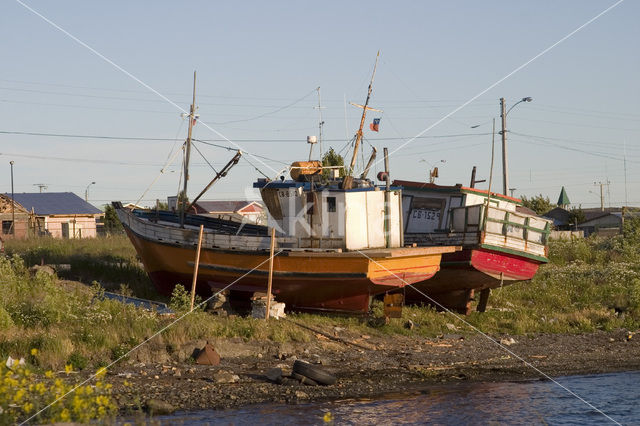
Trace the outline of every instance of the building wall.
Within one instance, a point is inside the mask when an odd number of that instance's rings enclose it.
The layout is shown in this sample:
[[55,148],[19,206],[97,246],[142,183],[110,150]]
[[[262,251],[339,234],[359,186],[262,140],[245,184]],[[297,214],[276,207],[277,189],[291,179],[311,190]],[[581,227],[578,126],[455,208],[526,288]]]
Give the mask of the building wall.
[[0,224],[6,224],[6,227],[4,225],[0,230],[0,236],[4,239],[13,238],[15,234],[15,238],[26,238],[28,234],[29,227],[28,226],[29,218],[27,214],[21,213],[16,213],[15,216],[15,225],[14,223],[15,233],[4,228],[9,227],[13,221],[13,217],[11,213],[4,213],[0,215]]
[[[45,218],[45,228],[52,237],[57,238],[95,238],[97,234],[96,231],[96,221],[94,216],[49,216]],[[63,230],[68,225],[68,236],[63,236]],[[62,224],[67,224],[66,226]]]

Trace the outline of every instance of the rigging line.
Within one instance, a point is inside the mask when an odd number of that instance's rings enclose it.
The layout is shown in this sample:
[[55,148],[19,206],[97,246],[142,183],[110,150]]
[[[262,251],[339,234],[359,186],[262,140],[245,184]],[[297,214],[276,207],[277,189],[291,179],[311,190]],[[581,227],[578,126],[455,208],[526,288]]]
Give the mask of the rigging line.
[[217,175],[218,172],[208,160],[197,147],[195,144],[192,144],[192,145],[204,160]]
[[481,330],[447,308],[394,273],[361,251],[359,250],[355,250],[369,260],[385,270],[408,286],[422,295],[432,303],[438,306],[438,307],[454,317],[508,353],[524,363],[524,364],[563,389],[576,398],[614,423],[619,425],[621,424],[574,392],[551,377],[517,354]]
[[160,171],[160,172],[147,188],[145,190],[138,200],[137,200],[135,204],[138,205],[148,192],[158,180],[164,173],[166,169],[174,160],[180,152],[180,149],[179,149],[172,153],[174,154],[169,158],[168,158],[164,165]]
[[222,125],[241,122],[251,121],[263,118],[267,116],[272,115],[291,107],[300,102],[308,97],[312,94],[316,92],[316,89],[313,89],[312,91],[300,98],[289,104],[272,111],[265,113],[259,115],[254,117],[244,119],[234,120],[222,122],[211,122],[212,124],[217,125]]
[[[225,146],[208,142],[205,140],[197,139],[193,139],[192,137],[192,141],[197,141],[197,142],[216,147],[232,151],[236,151],[238,149],[231,147]],[[287,165],[290,164],[279,160],[277,160],[264,156],[256,154],[251,154],[247,152],[243,151],[243,153],[246,153],[251,155],[255,157],[265,159],[265,160]]]
[[187,316],[191,314],[207,304],[211,300],[253,272],[276,256],[284,251],[280,250],[269,257],[249,271],[244,274],[240,277],[205,300],[196,305],[193,310],[187,312],[162,328],[132,348],[126,353],[106,366],[102,367],[96,372],[82,382],[76,385],[66,393],[57,398],[52,402],[35,413],[19,424],[25,425],[46,410],[90,381],[97,377],[99,373],[107,370],[130,354],[179,322]]
[[[96,50],[67,31],[20,0],[14,0],[19,4],[73,40],[93,53],[100,58],[152,92],[172,105],[184,114],[189,114],[189,112],[149,85],[145,83],[137,77],[123,68],[119,65]],[[238,147],[238,149],[242,149],[242,147],[229,139],[224,135],[209,125],[203,122],[202,125],[210,130],[230,143]],[[276,171],[259,159],[258,161],[270,169]]]
[[[390,153],[391,155],[403,148],[418,137],[429,131],[441,123],[449,117],[453,115],[473,102],[524,68],[541,57],[566,40],[623,2],[625,0],[618,0],[616,3],[610,6],[566,35],[514,69],[454,109],[423,130]],[[383,161],[378,159],[378,162]]]
[[271,178],[264,173],[252,163],[247,158],[243,156],[242,158],[248,162],[258,173],[262,174],[265,178],[269,179]]

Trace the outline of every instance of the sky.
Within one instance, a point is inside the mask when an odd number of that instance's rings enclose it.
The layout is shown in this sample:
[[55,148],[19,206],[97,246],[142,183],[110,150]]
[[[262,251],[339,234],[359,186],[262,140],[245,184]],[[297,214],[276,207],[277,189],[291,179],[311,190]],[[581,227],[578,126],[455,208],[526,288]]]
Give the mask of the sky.
[[[99,207],[115,200],[149,205],[177,193],[180,184],[182,148],[188,123],[181,115],[192,103],[193,73],[197,70],[196,101],[200,121],[195,127],[188,195],[193,198],[240,148],[245,153],[241,161],[205,195],[204,199],[258,199],[252,184],[259,177],[278,178],[291,162],[309,159],[308,135],[319,135],[320,113],[323,119],[322,152],[332,147],[350,160],[352,139],[360,120],[361,110],[348,103],[364,104],[378,50],[379,56],[370,105],[382,112],[368,112],[360,168],[373,147],[389,147],[392,179],[427,181],[430,168],[439,166],[438,184],[469,184],[472,166],[477,166],[478,187],[487,189],[490,174],[493,118],[500,131],[500,97],[506,98],[507,110],[525,96],[534,100],[517,104],[507,115],[509,186],[516,196],[547,195],[554,203],[564,185],[573,206],[599,207],[601,182],[605,206],[640,205],[640,62],[640,2],[607,0],[526,1],[293,1],[89,2],[83,1],[3,0],[0,9],[0,180],[2,192],[11,192],[11,160],[15,192],[73,192]],[[502,189],[501,140],[496,134],[492,190]],[[378,133],[367,129],[373,118],[381,119]],[[611,10],[569,35],[614,4]],[[315,146],[313,157],[320,158],[320,146]],[[379,161],[370,176],[384,168]]]

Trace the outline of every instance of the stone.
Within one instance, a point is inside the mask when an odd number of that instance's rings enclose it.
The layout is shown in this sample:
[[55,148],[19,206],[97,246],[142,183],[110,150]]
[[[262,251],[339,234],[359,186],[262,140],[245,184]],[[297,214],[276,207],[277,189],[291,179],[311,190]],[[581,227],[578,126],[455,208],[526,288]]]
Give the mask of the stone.
[[281,384],[283,380],[282,368],[272,368],[265,373],[265,377],[270,381],[279,384]]
[[230,371],[222,370],[216,372],[213,376],[213,380],[217,383],[236,383],[240,380],[239,376]]
[[154,415],[161,415],[170,414],[177,410],[173,405],[167,402],[161,400],[155,399],[146,400],[145,409],[149,414]]
[[214,347],[208,343],[207,343],[204,348],[200,350],[198,354],[195,358],[196,364],[203,365],[211,365],[216,366],[220,364],[220,358],[219,354],[215,351]]
[[507,338],[503,338],[500,340],[500,344],[507,346],[508,346],[518,343],[511,337]]
[[296,398],[301,399],[308,399],[309,397],[310,396],[306,393],[298,390],[295,393]]
[[446,329],[452,330],[456,330],[459,328],[457,327],[453,324],[449,323],[448,323],[444,325],[448,328]]

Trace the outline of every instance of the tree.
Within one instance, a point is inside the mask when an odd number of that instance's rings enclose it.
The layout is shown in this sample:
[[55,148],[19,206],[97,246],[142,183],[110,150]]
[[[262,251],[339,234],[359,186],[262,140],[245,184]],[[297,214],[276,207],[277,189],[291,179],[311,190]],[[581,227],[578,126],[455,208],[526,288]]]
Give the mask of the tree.
[[121,223],[117,216],[116,212],[113,206],[109,204],[106,204],[104,210],[105,210],[104,223],[104,228],[107,233],[113,233],[122,232],[123,228]]
[[536,212],[536,214],[541,215],[546,213],[554,208],[554,205],[551,203],[549,198],[541,194],[528,198],[525,196],[520,197],[524,206]]
[[574,207],[569,210],[569,217],[568,221],[570,225],[578,224],[583,222],[587,219],[581,207]]
[[[335,152],[333,148],[329,148],[331,149],[323,155],[322,162],[322,167],[333,166],[344,166],[344,161],[343,157]],[[323,177],[328,178],[330,177],[330,173],[329,169],[325,169],[327,170],[323,170]],[[339,176],[344,178],[345,174],[344,167],[339,169]]]

